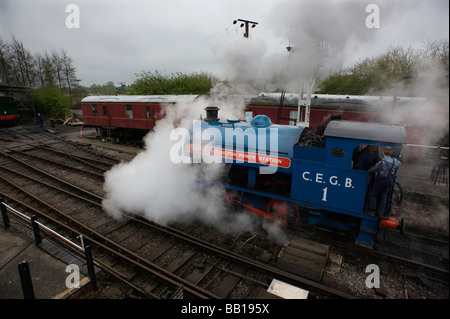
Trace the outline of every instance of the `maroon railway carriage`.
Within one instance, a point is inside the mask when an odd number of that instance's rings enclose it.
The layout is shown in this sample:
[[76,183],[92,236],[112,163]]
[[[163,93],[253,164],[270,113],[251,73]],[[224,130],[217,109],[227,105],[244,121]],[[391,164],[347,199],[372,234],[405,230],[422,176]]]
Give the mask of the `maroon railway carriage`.
[[178,103],[191,103],[198,95],[123,95],[119,96],[90,96],[85,98],[81,101],[84,125],[90,127],[95,127],[104,139],[110,138],[115,141],[123,137],[130,138],[134,137],[140,139],[151,130],[155,125],[156,121],[164,117],[163,107],[167,105],[172,105]]
[[[331,120],[339,120],[373,122],[393,124],[400,124],[406,128],[408,140],[408,144],[402,151],[404,157],[413,160],[423,157],[424,153],[433,152],[419,145],[431,145],[440,144],[438,136],[443,136],[445,129],[442,125],[442,119],[448,119],[448,103],[423,97],[398,97],[380,96],[364,96],[313,94],[311,99],[309,127],[319,130]],[[274,123],[295,125],[298,109],[298,94],[286,92],[283,98],[281,93],[260,93],[259,95],[250,99],[247,104],[246,111],[246,117],[252,117],[262,114],[269,116]],[[304,109],[302,115],[304,119]]]
[[[331,120],[343,120],[400,124],[407,128],[408,136],[408,143],[417,144],[426,144],[430,142],[423,139],[433,123],[430,119],[448,115],[442,113],[442,108],[439,104],[422,97],[398,97],[393,102],[393,97],[373,96],[359,96],[329,95],[324,94],[320,95],[312,95],[311,101],[309,126],[317,130],[321,125],[326,124]],[[254,116],[262,114],[269,116],[274,123],[295,125],[298,109],[298,94],[286,94],[280,108],[281,93],[262,93],[255,97],[250,99],[246,108],[247,116]]]
[[[412,110],[418,106],[424,105],[428,101],[424,98],[402,97],[397,97],[394,106],[393,97],[373,96],[353,96],[337,95],[317,94],[312,95],[310,113],[310,127],[316,130],[318,125],[328,123],[331,119],[335,119],[355,121],[380,122],[407,121]],[[252,116],[263,114],[269,116],[274,123],[295,125],[294,120],[297,116],[298,108],[298,98],[299,94],[291,93],[286,93],[281,103],[281,93],[261,93],[257,96],[252,98],[248,101],[246,111],[252,112]],[[393,117],[394,109],[397,114]]]

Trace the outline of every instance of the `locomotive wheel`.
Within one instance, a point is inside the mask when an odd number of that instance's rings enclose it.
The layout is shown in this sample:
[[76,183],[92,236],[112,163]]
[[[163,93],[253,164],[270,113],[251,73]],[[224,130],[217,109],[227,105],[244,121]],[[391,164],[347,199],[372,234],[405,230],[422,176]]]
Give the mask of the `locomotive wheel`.
[[274,217],[279,221],[285,224],[289,227],[294,225],[298,222],[299,216],[299,212],[297,207],[291,203],[276,199],[271,199],[267,205],[267,213]]

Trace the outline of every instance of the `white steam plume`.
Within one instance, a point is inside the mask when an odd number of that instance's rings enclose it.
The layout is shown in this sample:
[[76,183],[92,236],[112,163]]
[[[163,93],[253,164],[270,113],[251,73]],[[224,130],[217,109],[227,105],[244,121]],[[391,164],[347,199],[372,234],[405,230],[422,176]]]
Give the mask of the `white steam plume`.
[[[123,211],[140,214],[151,220],[161,224],[166,224],[176,220],[186,220],[190,218],[197,218],[214,221],[218,218],[222,207],[223,191],[220,187],[209,187],[200,193],[196,188],[196,180],[202,169],[208,169],[212,179],[220,176],[221,171],[219,166],[211,165],[192,165],[181,163],[174,163],[170,157],[171,148],[178,141],[170,141],[171,132],[183,117],[190,120],[192,126],[192,113],[196,113],[195,120],[205,111],[199,112],[199,107],[205,107],[204,103],[196,103],[192,105],[177,104],[165,107],[166,113],[165,118],[158,121],[153,131],[144,138],[146,150],[140,153],[131,162],[118,164],[105,174],[105,181],[104,188],[106,195],[103,206],[106,211],[115,217],[120,217]],[[183,120],[179,125],[189,127],[189,120]]]
[[[248,39],[241,37],[233,38],[212,48],[219,61],[224,64],[224,70],[221,76],[234,84],[236,91],[248,94],[279,90],[287,92],[299,92],[302,82],[309,82],[330,67],[337,67],[345,61],[345,50],[356,41],[360,41],[364,36],[365,28],[364,23],[366,16],[364,4],[353,1],[332,2],[328,0],[289,1],[285,0],[278,3],[268,11],[263,22],[265,29],[273,32],[280,41],[269,43],[262,38],[252,38]],[[258,33],[259,25],[253,32]]]
[[[152,221],[165,225],[175,221],[182,222],[198,220],[222,230],[231,231],[252,230],[254,217],[244,214],[231,215],[225,211],[225,189],[220,185],[204,187],[200,192],[197,186],[197,179],[201,176],[211,182],[219,180],[223,173],[224,165],[220,164],[196,164],[174,163],[170,157],[171,147],[179,141],[170,141],[170,135],[173,129],[180,127],[190,128],[193,119],[199,119],[199,115],[204,115],[204,107],[210,105],[219,105],[221,109],[219,115],[222,119],[231,118],[242,118],[243,104],[213,104],[218,101],[207,101],[202,98],[190,104],[179,104],[167,106],[165,118],[158,121],[153,131],[146,135],[145,140],[146,149],[137,155],[134,159],[127,163],[123,162],[115,166],[109,171],[105,173],[105,181],[104,188],[106,195],[102,203],[104,210],[115,218],[120,219],[124,213],[138,214]],[[263,226],[271,236],[280,238],[282,232],[264,224]]]
[[[298,92],[303,83],[310,82],[313,77],[324,79],[333,71],[341,67],[348,67],[363,59],[378,56],[391,47],[420,48],[428,40],[437,40],[434,30],[440,26],[444,28],[448,24],[444,12],[448,12],[448,2],[444,0],[432,0],[428,1],[416,0],[402,1],[380,0],[376,2],[368,2],[353,0],[303,0],[299,1],[281,0],[267,8],[267,13],[260,19],[257,27],[250,32],[250,38],[238,37],[231,38],[222,43],[214,45],[212,49],[217,58],[224,66],[220,76],[233,85],[234,91],[246,94],[275,91]],[[376,4],[379,9],[380,28],[370,28],[365,24],[370,12],[365,11],[370,3]],[[418,24],[422,25],[417,32],[411,31]],[[285,50],[287,46],[291,47],[290,51]]]

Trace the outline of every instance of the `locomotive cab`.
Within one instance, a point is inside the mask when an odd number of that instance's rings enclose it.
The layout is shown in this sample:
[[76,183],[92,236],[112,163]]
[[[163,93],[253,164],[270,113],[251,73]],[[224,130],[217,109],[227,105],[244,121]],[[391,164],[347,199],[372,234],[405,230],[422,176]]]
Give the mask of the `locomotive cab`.
[[[372,238],[380,225],[380,218],[367,214],[367,204],[372,184],[368,172],[354,169],[354,150],[361,145],[373,145],[382,148],[388,146],[398,150],[396,156],[399,156],[402,145],[406,143],[406,132],[403,126],[386,124],[346,121],[332,121],[327,125],[324,134],[326,140],[324,148],[314,148],[297,145],[294,146],[294,151],[291,198],[302,202],[310,207],[306,213],[306,221],[310,224],[321,224],[346,231],[350,231],[354,222],[359,223],[359,227],[356,243],[365,246],[373,246]],[[389,209],[390,201],[387,201],[383,218],[389,220]],[[388,223],[382,220],[381,225],[386,226],[400,227],[400,223],[394,222]]]
[[389,146],[397,150],[397,158],[403,143],[406,143],[406,134],[403,126],[345,121],[331,121],[324,133],[326,140],[324,148],[316,148],[294,145],[293,186],[291,192],[291,197],[297,199],[318,204],[323,208],[328,207],[337,210],[341,209],[349,212],[359,213],[364,212],[369,175],[367,171],[353,169],[354,149],[362,145],[373,145],[381,148]]

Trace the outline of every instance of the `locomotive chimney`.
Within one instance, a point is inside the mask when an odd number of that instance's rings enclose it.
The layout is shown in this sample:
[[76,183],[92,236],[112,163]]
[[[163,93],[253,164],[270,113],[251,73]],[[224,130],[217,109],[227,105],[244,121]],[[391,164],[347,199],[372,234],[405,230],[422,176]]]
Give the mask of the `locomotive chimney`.
[[219,120],[218,116],[218,112],[220,109],[219,107],[213,106],[209,106],[204,108],[205,112],[206,110],[206,116],[205,121],[208,122],[215,122]]

